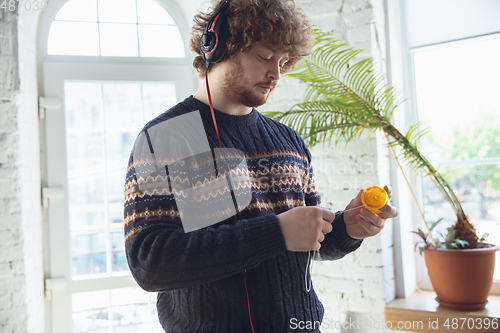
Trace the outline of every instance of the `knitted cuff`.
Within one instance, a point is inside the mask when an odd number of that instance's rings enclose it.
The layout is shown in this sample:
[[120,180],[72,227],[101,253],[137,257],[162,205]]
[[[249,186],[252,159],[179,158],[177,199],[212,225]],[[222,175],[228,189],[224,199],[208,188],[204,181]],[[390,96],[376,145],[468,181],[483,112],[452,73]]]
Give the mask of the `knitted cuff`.
[[333,237],[338,248],[345,251],[347,253],[354,251],[361,246],[363,240],[354,239],[347,234],[346,229],[344,218],[343,219],[344,214],[343,213],[336,216],[335,220],[332,222],[333,226]]
[[251,219],[251,222],[247,226],[251,234],[253,251],[259,259],[259,261],[265,260],[285,251],[286,251],[286,246],[276,214],[269,214],[267,215],[261,216]]

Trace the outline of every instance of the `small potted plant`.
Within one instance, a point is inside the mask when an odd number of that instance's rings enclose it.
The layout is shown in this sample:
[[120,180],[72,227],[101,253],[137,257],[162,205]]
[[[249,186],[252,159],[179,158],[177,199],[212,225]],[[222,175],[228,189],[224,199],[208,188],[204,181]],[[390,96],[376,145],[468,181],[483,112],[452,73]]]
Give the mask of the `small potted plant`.
[[[406,161],[409,167],[431,179],[445,199],[452,207],[456,215],[456,222],[446,234],[436,240],[432,233],[438,224],[428,225],[422,212],[426,232],[421,230],[414,232],[423,239],[419,250],[424,254],[430,278],[437,295],[437,300],[442,306],[466,310],[484,308],[492,284],[495,258],[495,253],[500,247],[485,243],[483,238],[477,236],[475,228],[464,211],[460,202],[447,181],[418,149],[418,141],[426,132],[421,130],[419,124],[413,126],[404,134],[392,124],[392,116],[394,111],[402,102],[390,85],[386,83],[385,77],[374,69],[374,62],[372,58],[355,61],[355,57],[361,52],[335,39],[332,35],[316,30],[314,36],[315,44],[311,55],[303,59],[292,72],[286,75],[304,82],[307,86],[303,101],[285,112],[266,112],[267,115],[294,128],[311,147],[320,142],[331,144],[346,143],[358,138],[365,132],[373,133],[379,129],[387,139],[389,147],[403,172],[397,156]],[[465,276],[470,272],[472,277]]]

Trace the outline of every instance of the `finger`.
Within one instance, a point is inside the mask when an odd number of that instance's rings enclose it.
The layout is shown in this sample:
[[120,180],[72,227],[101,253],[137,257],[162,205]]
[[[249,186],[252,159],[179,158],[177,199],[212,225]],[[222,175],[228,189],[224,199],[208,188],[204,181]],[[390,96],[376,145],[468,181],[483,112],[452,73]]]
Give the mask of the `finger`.
[[322,233],[325,234],[330,233],[333,229],[333,227],[331,223],[325,223],[323,224]]
[[387,193],[390,200],[392,196],[392,188],[390,186],[386,185],[385,184],[384,189]]
[[330,210],[326,208],[324,208],[322,214],[322,219],[329,223],[332,223],[335,218],[335,213]]
[[381,213],[377,214],[375,214],[368,210],[364,208],[362,208],[360,212],[360,214],[364,219],[378,228],[383,228],[385,225],[385,220],[383,217],[379,216]]
[[373,236],[377,234],[383,229],[385,220],[381,219],[380,220],[382,221],[382,225],[378,226],[373,223],[364,216],[360,214],[359,213],[356,217],[357,222],[366,230],[368,235]]
[[357,202],[361,203],[362,201],[362,194],[364,190],[365,189],[361,189],[358,193],[354,200]]
[[381,213],[377,214],[381,217],[385,219],[393,218],[397,217],[399,212],[397,208],[388,204],[381,208],[380,209]]
[[358,193],[356,197],[353,199],[351,201],[347,206],[345,209],[346,210],[356,207],[361,205],[362,203],[361,196],[362,198],[363,189],[361,189]]

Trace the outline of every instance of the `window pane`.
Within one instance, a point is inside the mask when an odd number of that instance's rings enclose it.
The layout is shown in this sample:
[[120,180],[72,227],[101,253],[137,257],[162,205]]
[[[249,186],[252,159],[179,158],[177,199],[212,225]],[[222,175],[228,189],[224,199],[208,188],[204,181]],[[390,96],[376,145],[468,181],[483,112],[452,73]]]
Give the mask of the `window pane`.
[[[108,212],[109,218],[109,223],[114,224],[118,224],[121,229],[123,229],[123,224],[122,226],[124,216],[123,211],[123,199],[121,202],[117,203],[110,203],[108,207],[109,213]],[[122,191],[122,199],[123,197],[123,189]]]
[[175,84],[171,83],[143,83],[142,86],[143,108],[145,116],[145,121],[148,121],[156,117],[167,110],[171,107],[176,104],[176,88]]
[[[127,164],[126,160],[122,160],[123,162],[119,164],[116,164],[114,168],[110,168],[107,174],[107,178],[106,179],[108,187],[108,204],[112,204],[116,203],[123,204],[124,196],[124,191],[123,191],[125,176],[125,171],[123,166]],[[108,223],[113,223],[111,219]]]
[[104,232],[96,232],[98,233],[84,234],[72,234],[71,239],[72,276],[92,274],[101,274],[107,272],[106,263],[106,241]]
[[96,1],[82,0],[70,0],[64,4],[55,16],[55,20],[85,21],[97,22],[97,10]]
[[163,82],[142,83],[130,82],[71,82],[65,82],[66,131],[68,174],[68,197],[70,214],[69,219],[71,234],[72,276],[80,278],[92,278],[92,274],[105,274],[109,276],[116,272],[128,272],[128,267],[124,252],[123,226],[124,182],[129,155],[138,132],[145,122],[165,111],[176,102],[174,84]]
[[[93,225],[100,225],[104,226],[106,222],[105,217],[105,208],[104,203],[85,203],[81,204],[77,203],[71,203],[69,207],[70,211],[70,226],[71,230],[78,230],[82,227]],[[99,186],[95,193],[103,193],[103,180],[101,179],[95,182],[94,184]],[[92,186],[84,185],[86,186],[78,186],[81,188],[87,190],[92,189]],[[103,195],[101,194],[101,202],[103,199]],[[74,191],[75,186],[73,186],[72,189]]]
[[153,333],[159,333],[163,332],[161,326],[158,322],[155,305],[156,293],[148,293],[135,286],[134,288],[123,288],[110,291],[102,291],[73,294],[72,298],[73,318],[73,332],[77,333],[82,332],[116,333],[120,332]]
[[[490,234],[486,239],[486,243],[500,244],[500,163],[497,164],[453,166],[440,168],[441,171],[450,175],[449,181],[463,208],[466,213],[472,220],[476,228],[478,236],[481,237],[486,233]],[[424,213],[428,222],[433,222],[443,218],[443,222],[437,227],[436,231],[446,234],[446,230],[455,223],[456,218],[450,206],[444,199],[432,181],[427,177],[423,177],[424,189]],[[500,265],[496,265],[494,280],[500,280]]]
[[66,126],[68,129],[79,128],[91,128],[100,129],[102,126],[102,121],[103,117],[102,112],[102,107],[101,84],[97,83],[75,82],[67,82],[65,85],[65,106]]
[[138,23],[156,24],[171,25],[175,25],[175,22],[165,9],[158,2],[154,0],[140,0],[137,2],[138,12]]
[[100,22],[130,23],[137,23],[136,6],[136,0],[98,0],[99,18]]
[[67,22],[54,21],[51,26],[48,41],[48,54],[70,55],[99,56],[99,49],[98,28],[97,23]]
[[141,87],[140,83],[103,83],[105,120],[107,128],[138,128],[143,122],[142,116],[141,93]]
[[125,256],[124,243],[124,235],[123,231],[118,231],[120,232],[115,232],[111,233],[111,242],[113,254],[113,258],[112,269],[113,272],[120,272],[129,271],[128,263]]
[[[447,148],[451,148],[455,141],[453,132],[482,127],[489,124],[498,124],[500,107],[496,100],[496,96],[500,88],[500,81],[496,79],[500,74],[500,63],[498,59],[500,55],[500,39],[483,42],[471,43],[463,45],[443,47],[438,49],[419,52],[415,54],[415,68],[417,100],[419,120],[430,126],[434,140]],[[434,156],[440,156],[441,152],[435,152]]]
[[67,131],[67,146],[68,168],[68,175],[69,181],[85,178],[90,180],[104,168],[102,134],[89,131]]
[[[467,214],[476,226],[479,238],[485,233],[490,234],[486,242],[499,244],[500,240],[500,163],[500,106],[497,101],[500,83],[497,79],[500,75],[500,38],[459,44],[455,43],[446,44],[436,48],[421,49],[414,55],[418,116],[431,131],[421,139],[420,148],[440,172],[449,176],[449,182]],[[426,217],[430,223],[444,217],[445,221],[439,226],[443,233],[457,220],[453,212],[433,183],[424,176],[423,185],[424,208]],[[497,264],[495,279],[500,279],[500,264]]]
[[138,56],[137,35],[137,25],[133,24],[124,24],[102,23],[100,24],[101,54],[103,56]]
[[185,56],[183,40],[179,30],[177,26],[140,25],[139,26],[140,54],[144,57],[183,57]]

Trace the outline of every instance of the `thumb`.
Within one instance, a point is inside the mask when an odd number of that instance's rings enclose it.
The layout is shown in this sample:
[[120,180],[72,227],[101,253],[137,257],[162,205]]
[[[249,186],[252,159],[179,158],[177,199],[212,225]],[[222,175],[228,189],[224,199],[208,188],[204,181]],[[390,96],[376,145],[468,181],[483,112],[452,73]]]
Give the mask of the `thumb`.
[[360,189],[356,197],[353,199],[353,203],[356,205],[361,205],[362,203],[362,194],[364,190],[365,189]]

